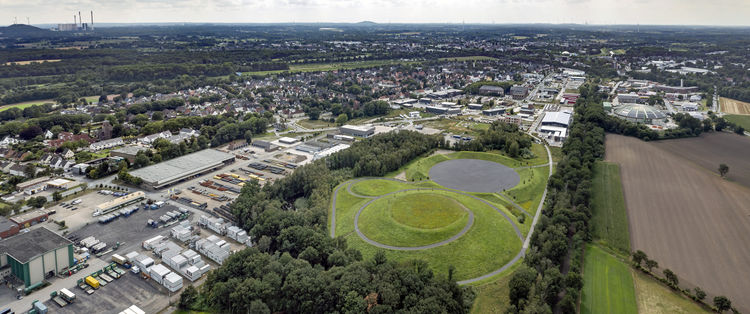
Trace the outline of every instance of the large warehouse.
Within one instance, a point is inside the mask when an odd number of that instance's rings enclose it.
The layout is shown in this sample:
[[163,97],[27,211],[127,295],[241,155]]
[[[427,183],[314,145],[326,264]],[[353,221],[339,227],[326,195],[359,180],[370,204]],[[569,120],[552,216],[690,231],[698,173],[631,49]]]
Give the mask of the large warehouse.
[[73,264],[73,242],[51,231],[44,227],[40,227],[25,233],[14,236],[0,242],[0,268],[10,267],[12,274],[21,280],[28,287],[41,283],[44,279],[55,275]]
[[211,149],[207,149],[200,151],[166,161],[150,166],[133,171],[130,174],[143,180],[143,185],[152,189],[159,189],[192,177],[201,174],[220,168],[235,161],[235,156],[230,154]]
[[340,127],[340,133],[347,135],[366,138],[373,135],[375,132],[375,128],[370,126],[343,125],[345,126]]
[[572,114],[569,112],[561,111],[563,112],[546,112],[541,122],[541,125],[539,129],[540,133],[545,133],[551,138],[553,138],[557,141],[562,141],[566,139],[568,134],[568,128],[571,122]]

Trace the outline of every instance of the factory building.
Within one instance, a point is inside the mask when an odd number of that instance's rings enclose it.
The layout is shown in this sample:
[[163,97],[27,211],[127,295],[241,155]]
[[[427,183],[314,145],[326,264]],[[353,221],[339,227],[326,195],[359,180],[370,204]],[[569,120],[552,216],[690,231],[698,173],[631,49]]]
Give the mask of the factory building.
[[562,141],[566,139],[568,134],[568,129],[572,116],[573,115],[569,112],[562,111],[564,112],[546,112],[542,120],[540,129],[540,133],[544,133],[548,135],[548,137],[553,138],[557,141]]
[[0,269],[10,268],[10,273],[25,283],[26,288],[39,284],[46,278],[52,277],[61,272],[73,264],[73,242],[45,228],[41,227],[19,235],[0,241]]
[[375,128],[371,126],[361,126],[349,125],[345,125],[340,128],[340,133],[347,135],[358,137],[366,138],[375,134]]
[[145,187],[152,189],[160,189],[165,187],[210,171],[218,169],[235,161],[235,156],[230,154],[211,149],[206,149],[200,151],[136,170],[131,172],[131,175],[141,178]]

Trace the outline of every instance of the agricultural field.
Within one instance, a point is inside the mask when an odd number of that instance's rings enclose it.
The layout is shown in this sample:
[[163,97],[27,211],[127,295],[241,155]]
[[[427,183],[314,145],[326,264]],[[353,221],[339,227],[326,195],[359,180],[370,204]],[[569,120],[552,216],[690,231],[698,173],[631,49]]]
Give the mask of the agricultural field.
[[620,168],[618,164],[603,162],[597,162],[594,166],[594,176],[592,184],[592,213],[591,224],[593,227],[593,236],[604,245],[622,251],[624,254],[630,252],[630,243],[629,238],[627,212],[621,184]]
[[627,264],[596,246],[592,245],[587,245],[584,260],[584,284],[582,294],[580,309],[582,314],[594,313],[621,313],[626,314],[633,313],[637,313],[637,308],[632,276],[630,268]]
[[750,131],[750,115],[725,115],[723,118],[730,122],[734,123],[742,127],[747,131]]
[[25,108],[37,105],[42,105],[46,103],[54,103],[55,101],[51,99],[46,99],[48,100],[38,100],[11,104],[0,107],[0,111],[4,111],[13,108],[25,109]]
[[734,160],[746,159],[749,142],[730,142],[734,150],[716,150],[726,144],[723,140],[733,141],[721,134],[711,134],[696,139],[656,142],[644,142],[634,138],[609,134],[606,139],[607,161],[618,163],[621,168],[622,184],[630,226],[631,250],[643,250],[663,268],[669,268],[677,274],[681,282],[699,286],[712,295],[726,295],[741,312],[749,312],[750,300],[746,296],[750,286],[750,249],[747,245],[747,236],[750,232],[750,189],[745,186],[723,179],[712,169],[708,169],[700,164],[715,158]]
[[740,101],[724,97],[719,98],[720,107],[720,111],[726,113],[730,114],[743,115],[750,115],[750,103]]
[[653,142],[659,147],[673,153],[694,163],[708,171],[714,173],[718,176],[718,166],[722,163],[729,165],[729,170],[726,179],[743,185],[750,188],[750,148],[750,138],[728,133],[711,133],[705,134],[698,138],[690,138]]
[[679,314],[708,313],[714,313],[711,310],[704,308],[700,305],[645,274],[639,271],[632,270],[636,295],[638,309],[638,313],[643,314],[671,314],[675,313]]

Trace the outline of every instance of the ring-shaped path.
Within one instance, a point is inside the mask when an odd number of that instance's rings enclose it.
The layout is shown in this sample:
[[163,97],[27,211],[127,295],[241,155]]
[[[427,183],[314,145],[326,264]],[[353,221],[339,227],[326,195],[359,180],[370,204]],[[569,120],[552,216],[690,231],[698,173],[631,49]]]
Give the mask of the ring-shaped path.
[[[548,190],[546,186],[542,198],[539,204],[530,229],[525,240],[516,225],[508,217],[506,214],[487,202],[472,195],[452,190],[447,191],[459,193],[477,199],[493,208],[499,212],[505,217],[510,220],[520,239],[523,241],[523,246],[516,256],[500,268],[484,275],[456,282],[461,285],[468,284],[483,280],[499,274],[506,270],[519,261],[524,255],[530,245],[530,240],[540,216],[546,197]],[[351,185],[360,181],[377,179],[384,180],[388,180],[403,183],[412,184],[427,181],[429,180],[408,182],[391,178],[371,177],[365,177],[347,181],[337,187],[334,191],[332,198],[331,222],[330,229],[331,237],[335,238],[336,208],[336,202],[338,197],[338,193],[342,187],[346,187],[347,192],[356,197],[374,199],[379,197],[361,195],[356,193],[351,190]],[[548,164],[538,166],[549,166],[548,178],[552,175],[552,169],[553,163],[551,153],[548,146],[544,145],[548,156]],[[355,221],[354,227],[358,234],[362,234],[357,225],[357,221]],[[428,190],[434,189],[432,188],[421,188]],[[433,190],[440,190],[438,187]],[[406,189],[410,191],[416,189]]]

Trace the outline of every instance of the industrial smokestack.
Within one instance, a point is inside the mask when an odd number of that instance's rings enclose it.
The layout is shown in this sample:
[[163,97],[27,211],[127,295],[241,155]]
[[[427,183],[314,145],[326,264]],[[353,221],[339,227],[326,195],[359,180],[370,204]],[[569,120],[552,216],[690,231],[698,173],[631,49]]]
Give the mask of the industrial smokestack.
[[77,25],[77,20],[75,14],[74,15],[74,24]]
[[83,25],[82,19],[81,17],[81,13],[79,10],[78,14],[78,18],[80,25],[81,28]]
[[91,16],[91,22],[90,29],[93,30],[94,28],[93,12],[93,11],[90,12]]

